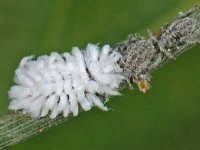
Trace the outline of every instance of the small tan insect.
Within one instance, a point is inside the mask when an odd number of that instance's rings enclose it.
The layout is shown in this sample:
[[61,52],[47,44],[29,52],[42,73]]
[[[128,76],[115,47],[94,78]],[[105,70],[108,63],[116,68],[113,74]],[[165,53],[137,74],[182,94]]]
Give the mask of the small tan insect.
[[148,80],[140,80],[138,83],[139,90],[143,92],[144,93],[149,89],[149,85],[147,81]]

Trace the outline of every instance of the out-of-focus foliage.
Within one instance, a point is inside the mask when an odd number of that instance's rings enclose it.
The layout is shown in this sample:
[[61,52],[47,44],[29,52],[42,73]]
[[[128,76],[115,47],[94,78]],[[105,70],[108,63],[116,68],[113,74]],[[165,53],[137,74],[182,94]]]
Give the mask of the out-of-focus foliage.
[[[123,95],[120,97],[113,97],[107,105],[115,111],[103,112],[97,109],[81,113],[77,118],[70,118],[67,122],[52,129],[21,144],[8,148],[11,150],[33,150],[37,149],[60,150],[70,149],[81,150],[112,150],[128,150],[132,149],[139,150],[196,150],[200,149],[200,94],[199,90],[200,80],[199,78],[200,74],[200,44],[179,57],[176,61],[172,61],[161,69],[153,73],[152,88],[145,94],[139,93],[136,86],[133,91],[126,89],[122,91]],[[57,51],[61,53],[65,51],[70,51],[72,46],[79,46],[83,48],[90,42],[94,43],[113,44],[124,40],[129,33],[137,33],[146,35],[146,29],[157,31],[161,25],[172,20],[181,11],[186,10],[200,2],[199,0],[152,0],[150,1],[142,0],[40,0],[0,0],[0,114],[1,116],[7,113],[8,98],[7,92],[13,83],[13,79],[14,71],[22,57],[33,54],[37,56],[44,54],[49,54],[53,51]]]

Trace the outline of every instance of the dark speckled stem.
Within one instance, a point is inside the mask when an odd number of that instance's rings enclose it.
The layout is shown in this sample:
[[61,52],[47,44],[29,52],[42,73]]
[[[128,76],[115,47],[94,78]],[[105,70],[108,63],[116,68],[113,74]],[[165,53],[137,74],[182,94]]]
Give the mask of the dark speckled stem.
[[129,35],[128,39],[114,46],[113,50],[120,52],[123,56],[121,60],[120,64],[124,71],[124,75],[128,78],[126,79],[137,83],[142,79],[149,81],[151,72],[155,70],[171,59],[175,58],[186,50],[190,48],[200,42],[200,6],[198,5],[184,13],[180,13],[174,21],[161,27],[161,28],[158,32],[154,33],[149,32],[149,38],[145,39],[146,38],[136,35]]

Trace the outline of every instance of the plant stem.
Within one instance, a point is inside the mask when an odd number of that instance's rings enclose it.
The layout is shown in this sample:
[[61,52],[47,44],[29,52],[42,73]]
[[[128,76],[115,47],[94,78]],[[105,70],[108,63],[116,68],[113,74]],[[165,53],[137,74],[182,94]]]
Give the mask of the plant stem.
[[31,137],[47,130],[54,126],[55,126],[67,120],[67,119],[60,115],[54,119],[50,119],[49,117],[39,118],[32,118],[27,115],[17,114],[8,114],[10,115],[6,115],[1,118],[0,119],[0,149],[2,149],[9,146],[23,141],[30,137]]

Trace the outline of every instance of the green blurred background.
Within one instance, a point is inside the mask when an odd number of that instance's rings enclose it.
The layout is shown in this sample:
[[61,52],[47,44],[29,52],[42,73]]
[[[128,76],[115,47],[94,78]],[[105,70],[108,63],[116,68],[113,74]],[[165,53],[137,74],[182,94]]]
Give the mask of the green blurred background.
[[[77,117],[71,118],[66,122],[48,131],[10,148],[9,150],[42,150],[46,149],[51,150],[112,150],[200,150],[200,51],[200,46],[199,44],[179,57],[176,61],[172,61],[160,69],[153,73],[152,86],[151,90],[144,94],[140,93],[136,87],[132,90],[126,89],[122,91],[122,97],[113,97],[107,105],[114,111],[104,112],[96,108],[88,112],[83,112]],[[135,33],[146,35],[146,30],[157,31],[161,25],[177,16],[178,12],[189,8],[200,2],[199,0],[153,0],[149,1],[145,0],[0,0],[0,114],[1,116],[7,113],[7,106],[9,102],[7,92],[13,84],[13,79],[14,71],[22,57],[33,54],[37,56],[44,54],[48,54],[53,51],[57,51],[61,53],[65,51],[70,51],[72,46],[79,46],[84,49],[88,42],[97,43],[108,43],[112,45],[125,39],[128,34]]]

